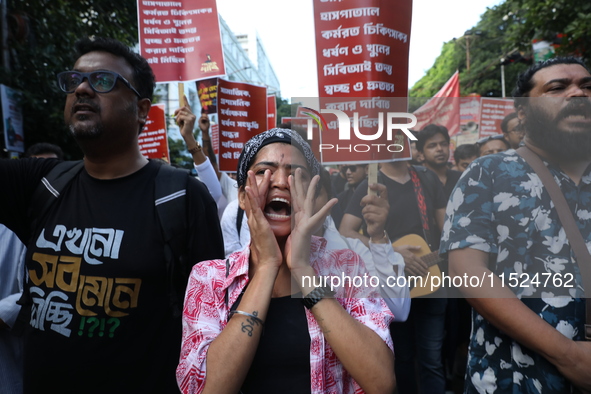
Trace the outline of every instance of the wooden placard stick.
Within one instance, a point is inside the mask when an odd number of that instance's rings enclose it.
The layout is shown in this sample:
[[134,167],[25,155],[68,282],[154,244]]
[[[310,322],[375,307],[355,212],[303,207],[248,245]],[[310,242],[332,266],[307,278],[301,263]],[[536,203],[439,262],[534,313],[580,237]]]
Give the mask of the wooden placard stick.
[[184,83],[178,83],[178,87],[179,103],[179,107],[181,107],[181,108],[186,105],[184,98]]
[[369,188],[369,185],[371,185],[378,182],[378,164],[376,163],[369,163],[368,170],[368,195],[376,195],[377,193]]

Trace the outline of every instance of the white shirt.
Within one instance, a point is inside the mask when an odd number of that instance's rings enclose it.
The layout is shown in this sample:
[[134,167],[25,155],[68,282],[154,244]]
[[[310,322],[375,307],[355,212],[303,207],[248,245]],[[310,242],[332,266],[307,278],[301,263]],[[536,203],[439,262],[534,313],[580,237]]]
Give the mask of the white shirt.
[[219,180],[221,187],[223,196],[224,195],[228,203],[232,202],[238,198],[238,190],[237,181],[233,179],[224,172],[222,172]]
[[342,236],[337,230],[332,218],[328,216],[325,221],[324,226],[325,230],[323,236],[327,241],[327,250],[344,249],[349,249],[357,253],[363,260],[370,275],[379,278],[380,282],[379,290],[389,308],[394,315],[394,321],[406,321],[410,310],[411,301],[408,283],[404,282],[407,286],[390,286],[386,284],[389,276],[391,284],[395,283],[392,278],[403,277],[405,276],[404,270],[405,266],[404,259],[399,253],[395,252],[390,242],[383,244],[377,244],[370,242],[370,248],[366,247],[361,240],[353,238],[347,238]]
[[194,163],[194,166],[198,174],[199,179],[205,184],[216,203],[218,207],[218,217],[221,219],[224,212],[229,202],[236,200],[238,190],[236,181],[231,178],[225,173],[222,172],[219,180],[209,158],[206,157],[206,161],[198,165]]
[[250,234],[247,221],[247,216],[243,212],[243,216],[239,235],[238,233],[236,220],[239,204],[238,198],[228,204],[223,214],[220,222],[221,226],[224,243],[225,255],[227,257],[234,252],[242,250],[250,244]]

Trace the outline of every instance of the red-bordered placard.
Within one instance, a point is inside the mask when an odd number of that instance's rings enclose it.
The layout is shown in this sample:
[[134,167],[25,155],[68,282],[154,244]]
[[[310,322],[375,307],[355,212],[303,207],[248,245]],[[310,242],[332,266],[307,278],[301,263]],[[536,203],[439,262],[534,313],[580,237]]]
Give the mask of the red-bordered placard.
[[138,0],[138,18],[140,53],[150,63],[158,83],[173,82],[186,82],[225,74],[224,61],[216,0],[188,0],[166,1]]
[[150,109],[146,123],[142,132],[139,136],[138,141],[140,148],[140,152],[145,156],[152,159],[160,159],[170,163],[169,149],[168,145],[165,114],[165,108],[164,104],[154,104]]
[[[410,150],[406,135],[400,130],[386,133],[387,119],[394,123],[412,124],[412,118],[406,117],[408,84],[408,59],[412,10],[412,0],[402,0],[394,2],[379,0],[354,0],[343,2],[334,2],[323,0],[314,0],[314,11],[316,39],[319,103],[315,109],[324,115],[328,128],[320,133],[321,158],[324,164],[382,162],[410,158]],[[341,140],[345,133],[339,131],[346,117],[350,119],[350,130],[358,126],[360,133],[349,132],[346,140]],[[394,152],[395,148],[383,149],[395,145],[403,146],[403,150]],[[339,111],[343,117],[329,112],[323,114],[323,110]],[[379,133],[380,117],[383,122],[383,132]],[[325,149],[331,146],[335,149]]]
[[245,143],[253,136],[266,130],[267,124],[267,88],[246,83],[235,82],[218,79],[218,104],[219,166],[220,171],[235,172],[240,154]]

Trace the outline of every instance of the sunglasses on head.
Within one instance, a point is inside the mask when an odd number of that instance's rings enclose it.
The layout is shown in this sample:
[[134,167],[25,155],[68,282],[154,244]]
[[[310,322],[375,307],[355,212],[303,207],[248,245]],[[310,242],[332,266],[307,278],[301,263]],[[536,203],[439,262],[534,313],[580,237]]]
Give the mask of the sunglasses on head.
[[502,134],[498,134],[496,135],[484,137],[478,140],[476,144],[480,146],[492,140],[504,140],[504,136]]
[[142,97],[137,90],[124,77],[117,73],[110,71],[97,71],[89,72],[65,71],[58,74],[57,75],[58,84],[61,90],[68,94],[73,93],[80,84],[86,79],[87,79],[90,86],[96,93],[107,93],[113,90],[118,79],[120,80],[140,98]]

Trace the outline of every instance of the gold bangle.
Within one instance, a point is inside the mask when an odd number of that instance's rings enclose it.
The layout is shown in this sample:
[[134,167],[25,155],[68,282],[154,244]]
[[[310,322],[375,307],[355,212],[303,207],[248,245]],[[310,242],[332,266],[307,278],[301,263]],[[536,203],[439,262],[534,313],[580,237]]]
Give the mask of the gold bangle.
[[196,146],[190,149],[188,149],[188,152],[192,155],[196,154],[197,153],[203,149],[199,143],[196,143]]

